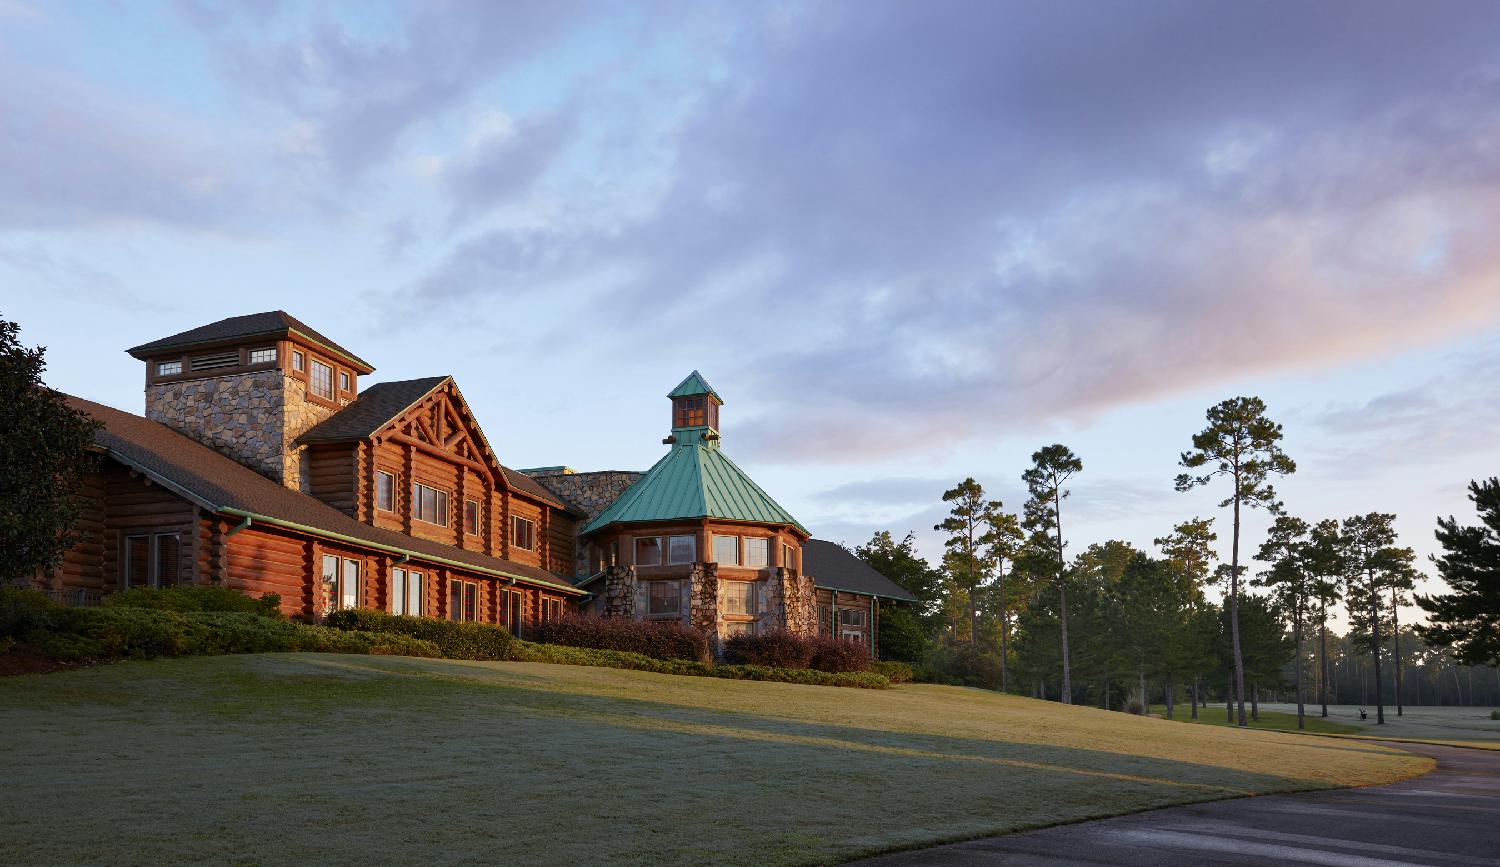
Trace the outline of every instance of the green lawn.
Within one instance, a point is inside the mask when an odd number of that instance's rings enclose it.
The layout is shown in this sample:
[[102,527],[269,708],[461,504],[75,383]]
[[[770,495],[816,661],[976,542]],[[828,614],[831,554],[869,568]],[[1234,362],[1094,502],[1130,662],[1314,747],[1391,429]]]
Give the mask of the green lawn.
[[[1246,709],[1248,728],[1281,731],[1298,731],[1295,704],[1287,711],[1268,710],[1265,704],[1261,707],[1258,720],[1249,718],[1250,708],[1248,704]],[[1237,725],[1237,713],[1233,719],[1228,716],[1222,704],[1212,704],[1205,708],[1200,707],[1198,720],[1190,719],[1191,708],[1179,705],[1174,709],[1175,721],[1212,725],[1233,726]],[[1357,727],[1321,718],[1318,708],[1309,707],[1304,716],[1305,731],[1310,733],[1329,734],[1352,734],[1360,731]],[[1165,711],[1164,705],[1151,705],[1150,712],[1154,715],[1163,716]]]
[[1185,802],[1273,791],[1384,783],[1424,772],[1430,761],[1367,743],[1179,724],[962,688],[915,685],[879,691],[677,677],[597,668],[353,656],[286,654],[125,663],[54,674],[0,678],[0,774],[7,808],[0,863],[308,862],[744,863],[821,863],[867,853]]
[[[1348,733],[1371,738],[1385,738],[1488,749],[1500,750],[1500,721],[1490,719],[1490,707],[1420,706],[1406,707],[1400,716],[1392,705],[1386,707],[1385,724],[1378,724],[1374,705],[1364,705],[1368,719],[1359,720],[1357,705],[1330,705],[1330,719],[1345,728]],[[1308,706],[1315,716],[1321,711],[1321,706]],[[1286,710],[1286,705],[1276,705],[1277,710]]]

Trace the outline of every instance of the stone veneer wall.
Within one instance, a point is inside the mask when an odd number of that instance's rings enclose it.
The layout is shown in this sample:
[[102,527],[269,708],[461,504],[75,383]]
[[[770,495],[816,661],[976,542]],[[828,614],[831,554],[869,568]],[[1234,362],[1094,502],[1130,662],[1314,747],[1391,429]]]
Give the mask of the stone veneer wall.
[[166,425],[286,486],[297,490],[305,487],[301,478],[301,447],[293,445],[296,437],[332,414],[333,410],[307,402],[304,384],[283,374],[279,369],[146,386],[146,417]]
[[617,617],[634,618],[636,610],[636,596],[639,583],[635,567],[631,566],[614,566],[606,570],[603,580],[604,584],[604,608],[603,613],[605,617]]
[[765,597],[759,622],[766,628],[775,629],[782,628],[799,635],[810,637],[816,636],[818,631],[818,621],[815,584],[812,578],[782,566],[773,569],[765,585]]
[[689,616],[689,625],[707,634],[716,640],[720,638],[719,631],[719,589],[718,564],[713,562],[698,562],[693,564],[690,570],[690,584],[691,590]]
[[585,512],[591,520],[598,516],[644,474],[632,471],[603,471],[580,473],[552,470],[528,474],[562,498]]

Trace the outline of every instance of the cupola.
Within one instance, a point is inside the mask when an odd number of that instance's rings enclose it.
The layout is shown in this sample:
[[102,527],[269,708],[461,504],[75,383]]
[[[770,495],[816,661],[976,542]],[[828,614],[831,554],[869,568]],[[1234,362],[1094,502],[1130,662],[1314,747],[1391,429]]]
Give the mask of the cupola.
[[668,394],[672,402],[672,435],[664,442],[679,444],[689,444],[699,442],[717,442],[719,438],[719,409],[723,401],[696,369]]

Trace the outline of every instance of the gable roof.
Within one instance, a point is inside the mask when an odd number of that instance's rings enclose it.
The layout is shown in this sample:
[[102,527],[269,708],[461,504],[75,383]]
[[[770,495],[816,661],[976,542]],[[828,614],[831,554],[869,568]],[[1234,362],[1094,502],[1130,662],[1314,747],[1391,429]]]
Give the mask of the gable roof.
[[179,495],[212,512],[246,514],[269,523],[289,524],[318,536],[339,537],[380,548],[408,553],[553,588],[575,592],[570,581],[545,569],[365,524],[309,495],[289,489],[161,423],[69,395],[68,403],[104,424],[95,436],[95,443],[115,459],[151,477]]
[[[297,441],[303,444],[367,439],[377,434],[437,389],[453,381],[450,375],[381,383],[365,387],[356,400],[304,433]],[[584,514],[532,479],[499,463],[476,421],[474,428],[487,457],[496,465],[511,488],[580,517]],[[456,393],[461,402],[461,393]]]
[[588,524],[583,533],[592,532],[609,524],[705,517],[764,524],[791,525],[807,535],[808,531],[719,449],[716,444],[704,441],[675,444],[670,451],[608,507]]
[[722,404],[722,400],[697,370],[693,370],[682,382],[667,395],[670,398],[686,397],[704,395],[711,395]]
[[277,310],[231,317],[139,345],[126,351],[133,357],[144,360],[165,350],[256,336],[282,337],[294,334],[333,353],[367,373],[373,372],[373,366],[284,311]]
[[917,602],[915,597],[842,546],[825,540],[811,539],[803,546],[803,572],[812,578],[817,587],[876,596],[900,601]]

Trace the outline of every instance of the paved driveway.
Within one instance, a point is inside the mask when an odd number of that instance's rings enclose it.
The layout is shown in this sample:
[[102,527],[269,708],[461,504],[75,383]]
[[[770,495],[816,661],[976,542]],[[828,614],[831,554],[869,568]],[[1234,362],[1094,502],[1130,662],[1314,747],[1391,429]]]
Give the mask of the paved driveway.
[[1394,743],[1388,745],[1435,758],[1439,766],[1427,775],[1384,787],[1256,797],[1172,808],[890,855],[860,863],[886,866],[993,864],[1018,865],[1108,864],[1117,865],[1210,864],[1302,864],[1377,867],[1396,865],[1500,865],[1500,752]]

